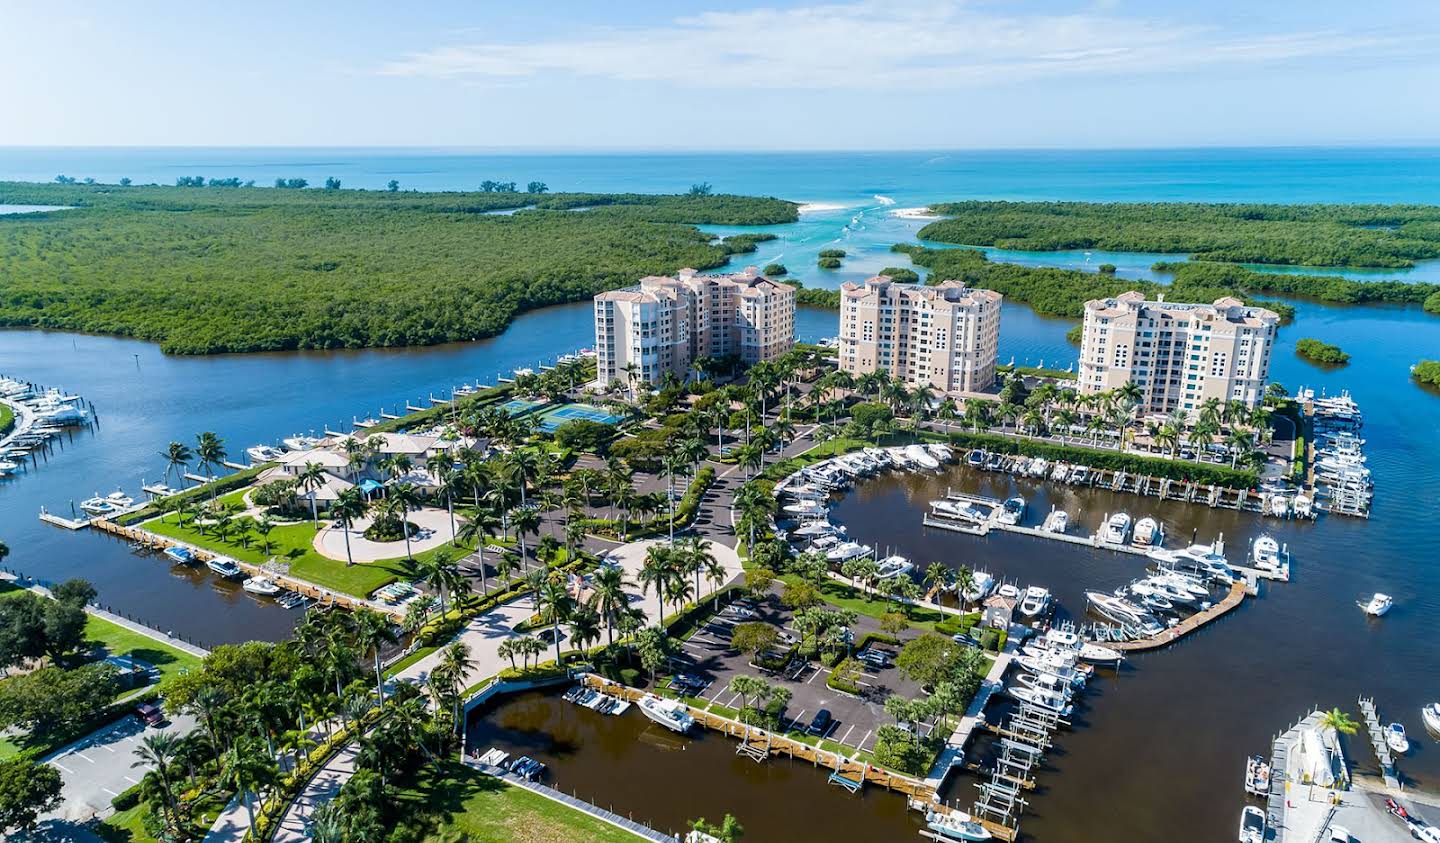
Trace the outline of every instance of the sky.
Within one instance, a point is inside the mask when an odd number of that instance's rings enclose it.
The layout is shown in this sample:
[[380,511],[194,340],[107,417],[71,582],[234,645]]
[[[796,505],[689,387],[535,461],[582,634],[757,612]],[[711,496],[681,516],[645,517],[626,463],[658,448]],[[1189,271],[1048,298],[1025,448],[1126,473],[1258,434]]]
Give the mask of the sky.
[[0,145],[151,146],[425,146],[532,149],[915,149],[1434,144],[1440,138],[1440,3],[1417,0],[1146,0],[798,0],[697,0],[344,2],[0,0]]

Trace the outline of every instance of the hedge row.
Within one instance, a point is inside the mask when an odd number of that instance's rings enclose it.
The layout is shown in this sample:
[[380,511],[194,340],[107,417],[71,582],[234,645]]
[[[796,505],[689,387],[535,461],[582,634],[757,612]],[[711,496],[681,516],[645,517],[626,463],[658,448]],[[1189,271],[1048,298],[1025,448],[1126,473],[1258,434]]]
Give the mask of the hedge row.
[[1255,488],[1258,475],[1253,471],[1131,454],[1042,441],[1012,438],[997,434],[960,432],[943,433],[925,432],[924,438],[970,449],[978,448],[989,452],[1040,457],[1088,466],[1093,469],[1118,470],[1133,474],[1165,478],[1238,489]]

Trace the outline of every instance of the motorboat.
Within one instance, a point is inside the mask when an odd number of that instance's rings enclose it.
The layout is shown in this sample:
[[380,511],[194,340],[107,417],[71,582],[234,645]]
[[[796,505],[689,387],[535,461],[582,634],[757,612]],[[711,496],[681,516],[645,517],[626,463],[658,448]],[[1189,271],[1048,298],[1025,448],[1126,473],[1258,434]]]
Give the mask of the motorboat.
[[1379,617],[1385,615],[1391,608],[1393,604],[1393,600],[1391,596],[1377,592],[1372,596],[1368,602],[1361,602],[1357,601],[1357,605],[1368,615],[1374,617]]
[[876,579],[891,579],[905,574],[913,570],[914,566],[908,559],[899,555],[891,555],[880,561],[877,566],[876,573]]
[[1051,472],[1050,479],[1057,482],[1064,482],[1069,475],[1070,467],[1067,463],[1061,462],[1057,462],[1054,466]]
[[232,560],[217,556],[212,558],[206,562],[206,566],[214,573],[225,578],[235,578],[241,576],[243,573],[242,569]]
[[1386,726],[1385,737],[1387,746],[1394,752],[1398,754],[1405,754],[1410,749],[1408,738],[1404,726],[1396,721]]
[[1039,617],[1047,611],[1051,602],[1050,592],[1045,588],[1037,586],[1029,586],[1024,593],[1018,609],[1021,615],[1031,618]]
[[1090,606],[1098,613],[1110,620],[1124,624],[1138,624],[1145,615],[1143,610],[1126,600],[1101,592],[1089,591],[1085,595]]
[[296,435],[282,439],[282,444],[290,451],[302,451],[312,449],[322,444],[323,439],[312,436],[305,436],[297,434]]
[[1097,663],[1118,663],[1124,659],[1124,655],[1121,651],[1085,641],[1070,628],[1052,628],[1045,633],[1043,640],[1050,647],[1063,650],[1074,650],[1082,661]]
[[1426,727],[1434,733],[1440,734],[1440,702],[1435,702],[1424,706],[1421,711],[1423,721]]
[[1121,512],[1113,514],[1109,517],[1103,529],[1101,537],[1104,542],[1114,544],[1125,544],[1130,534],[1132,521],[1130,516],[1126,513]]
[[802,500],[795,503],[786,505],[783,509],[784,512],[797,516],[816,515],[826,510],[826,507],[817,501],[807,500]]
[[927,450],[924,446],[917,444],[913,444],[905,447],[904,452],[905,456],[915,465],[921,468],[929,470],[935,470],[939,468],[940,464]]
[[980,468],[983,464],[985,460],[985,452],[979,449],[973,449],[966,455],[966,464],[973,468]]
[[96,516],[101,516],[109,514],[115,511],[116,508],[106,497],[98,495],[83,501],[79,504],[80,509],[88,514]]
[[944,500],[932,500],[930,504],[935,514],[955,519],[977,522],[984,521],[986,516],[983,512],[970,503],[962,501]]
[[1290,513],[1292,504],[1292,500],[1289,496],[1278,494],[1274,494],[1269,500],[1269,513],[1276,517],[1287,517]]
[[1252,795],[1264,797],[1270,793],[1271,769],[1268,763],[1261,756],[1253,756],[1247,759],[1245,778],[1245,791]]
[[1066,696],[1033,687],[1018,684],[1005,686],[1005,692],[1013,698],[1054,712],[1063,717],[1069,717],[1073,712],[1073,708]]
[[1142,518],[1135,524],[1132,541],[1135,546],[1140,547],[1158,546],[1163,539],[1163,529],[1157,520],[1152,517],[1147,516]]
[[1014,657],[1014,663],[1022,669],[1034,673],[1042,673],[1046,672],[1059,674],[1073,668],[1075,664],[1075,659],[1072,653],[1056,650],[1034,645],[1025,645],[1022,649],[1022,653]]
[[0,475],[6,475],[10,474],[20,467],[19,463],[3,459],[0,459]]
[[652,694],[647,694],[639,700],[639,708],[647,718],[673,731],[684,734],[691,729],[695,721],[685,705],[677,700],[662,698]]
[[1023,671],[1016,675],[1015,680],[1022,686],[1052,694],[1058,699],[1067,699],[1083,686],[1085,679],[1083,675],[1070,671],[1063,675],[1052,671],[1040,670],[1042,671]]
[[1163,612],[1174,611],[1174,603],[1168,598],[1161,594],[1155,593],[1151,593],[1138,596],[1139,605],[1147,610]]
[[285,455],[287,451],[281,448],[262,444],[248,447],[245,452],[252,462],[257,464],[276,461]]
[[116,510],[128,508],[134,504],[134,499],[126,494],[119,489],[109,494],[104,499]]
[[1068,514],[1065,510],[1055,509],[1050,512],[1046,517],[1042,525],[1042,530],[1051,533],[1062,534],[1066,532],[1068,528]]
[[1172,571],[1158,574],[1149,578],[1148,582],[1160,589],[1164,595],[1178,601],[1188,603],[1206,599],[1210,596],[1208,588],[1199,580],[1177,572]]
[[1240,822],[1238,839],[1239,843],[1264,843],[1267,828],[1267,822],[1265,813],[1255,806],[1248,805],[1243,808]]
[[784,490],[785,495],[796,500],[808,500],[822,502],[829,499],[830,491],[807,485],[802,485],[796,487]]
[[1005,500],[1001,508],[995,512],[995,517],[999,522],[1010,525],[1018,525],[1024,516],[1026,509],[1026,500],[1022,497],[1016,496]]
[[1254,541],[1251,554],[1252,560],[1256,568],[1267,571],[1279,572],[1288,567],[1288,551],[1280,546],[1276,539],[1266,533]]
[[1069,482],[1079,485],[1085,484],[1090,480],[1089,468],[1085,466],[1076,466],[1072,468],[1069,477]]
[[162,554],[176,564],[189,565],[194,564],[197,560],[193,552],[187,547],[177,545],[165,548]]
[[1004,583],[999,586],[998,593],[1000,597],[1019,602],[1021,593],[1017,586],[1009,583]]
[[826,551],[827,560],[834,562],[842,562],[865,555],[871,552],[871,548],[867,545],[863,545],[852,541],[845,541]]
[[835,535],[845,533],[845,528],[823,520],[816,520],[803,525],[789,532],[791,536],[807,538]]
[[992,839],[992,834],[976,819],[965,813],[957,811],[947,813],[931,810],[926,813],[927,827],[938,834],[941,838],[968,841],[984,841]]
[[242,584],[242,588],[246,591],[253,594],[264,596],[274,596],[281,591],[281,587],[272,580],[262,576],[255,576],[246,579]]
[[952,462],[955,458],[953,452],[948,446],[938,443],[929,443],[925,447],[932,457],[941,462]]
[[972,570],[970,587],[962,591],[960,595],[966,603],[972,604],[976,603],[988,595],[995,585],[995,578],[985,570]]

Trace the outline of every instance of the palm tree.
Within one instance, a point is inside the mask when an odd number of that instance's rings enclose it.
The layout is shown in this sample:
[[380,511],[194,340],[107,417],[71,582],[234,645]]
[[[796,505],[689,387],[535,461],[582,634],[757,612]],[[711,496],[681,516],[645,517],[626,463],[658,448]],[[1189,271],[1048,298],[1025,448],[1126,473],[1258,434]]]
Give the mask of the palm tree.
[[505,459],[508,471],[518,487],[520,502],[522,508],[526,502],[526,485],[529,479],[536,474],[539,466],[539,458],[536,451],[531,448],[519,448],[512,453]]
[[167,466],[165,473],[165,478],[168,483],[172,471],[178,468],[183,471],[193,457],[192,450],[182,443],[177,441],[172,441],[168,445],[166,450],[159,455],[166,460]]
[[422,500],[418,491],[411,483],[399,483],[392,488],[388,499],[389,503],[399,510],[402,532],[404,536],[406,547],[406,555],[408,559],[414,559],[411,550],[411,532],[409,528],[408,515],[411,511],[418,510],[421,506]]
[[141,744],[133,751],[138,760],[132,762],[131,767],[149,767],[153,769],[159,783],[163,806],[163,815],[167,827],[173,827],[177,825],[175,814],[176,806],[171,778],[171,765],[177,755],[181,738],[178,734],[171,732],[160,732],[147,735],[142,739]]
[[950,431],[951,423],[957,418],[958,412],[958,407],[956,403],[952,398],[946,397],[937,408],[936,417],[941,420],[947,433]]
[[625,573],[622,567],[606,565],[600,568],[593,576],[591,586],[590,605],[606,623],[608,644],[613,647],[615,627],[623,610],[628,607],[629,601],[626,589],[630,584],[625,577]]
[[[462,641],[455,641],[445,647],[441,652],[441,657],[438,669],[456,677],[457,681],[462,681],[475,668],[476,664],[472,658],[469,646]],[[453,694],[451,734],[458,729],[460,722],[460,694]]]
[[449,553],[442,547],[419,565],[423,581],[440,594],[442,606],[442,616],[448,613],[448,598],[455,593],[458,588],[462,588],[468,583],[460,572]]
[[312,511],[312,521],[318,522],[317,491],[325,485],[328,475],[320,464],[313,462],[307,462],[297,477],[297,487],[308,494]]
[[600,635],[599,618],[595,611],[587,607],[573,612],[568,620],[567,627],[572,640],[583,655],[590,645],[597,641]]
[[968,599],[964,596],[974,588],[975,580],[973,570],[967,566],[962,565],[955,571],[955,584],[962,606]]
[[[197,435],[197,446],[195,450],[195,456],[199,459],[201,467],[205,470],[207,476],[213,485],[214,475],[214,467],[223,465],[227,455],[222,441],[214,432],[204,432]],[[212,500],[217,493],[212,484]]]
[[[364,517],[370,506],[369,502],[355,486],[342,491],[331,507],[329,513],[335,524],[341,528],[344,540],[348,567],[354,565],[351,551],[350,532],[355,522]],[[263,530],[262,536],[267,535],[273,524]],[[257,524],[257,531],[261,530]]]
[[670,544],[674,544],[675,479],[677,475],[683,472],[688,463],[684,454],[672,451],[664,454],[662,461],[663,470],[668,480],[669,540]]
[[235,788],[245,805],[251,828],[255,828],[255,811],[251,798],[252,793],[257,795],[260,788],[269,781],[273,773],[268,752],[262,742],[255,738],[247,736],[239,736],[230,746],[221,759],[222,775],[226,782]]
[[388,618],[375,611],[363,610],[355,614],[354,621],[357,644],[372,652],[376,683],[376,695],[382,707],[385,701],[384,688],[381,660],[381,651],[384,645],[389,644],[393,645],[398,643],[398,638]]
[[526,561],[529,551],[526,540],[526,535],[537,534],[541,523],[541,518],[538,512],[532,507],[522,506],[513,511],[510,516],[511,523],[515,530],[519,541],[522,564],[529,565]]
[[647,550],[646,557],[637,578],[643,593],[653,590],[660,604],[660,613],[662,621],[665,615],[665,591],[670,578],[670,570],[674,553],[670,548],[659,545],[652,545]]
[[1320,729],[1330,729],[1340,734],[1353,735],[1358,731],[1359,724],[1345,712],[1337,708],[1333,708],[1324,713],[1319,723]]
[[454,497],[456,492],[463,487],[464,477],[456,471],[454,458],[449,452],[441,451],[429,457],[426,462],[426,468],[437,481],[437,492],[445,498],[452,535],[452,542],[458,538],[454,508]]

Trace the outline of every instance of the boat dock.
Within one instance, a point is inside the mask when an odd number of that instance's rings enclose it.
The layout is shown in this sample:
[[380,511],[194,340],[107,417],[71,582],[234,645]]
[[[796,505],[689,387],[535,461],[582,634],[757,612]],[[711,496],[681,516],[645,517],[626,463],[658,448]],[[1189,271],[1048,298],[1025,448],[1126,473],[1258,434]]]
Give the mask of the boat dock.
[[1373,698],[1360,697],[1358,704],[1369,740],[1378,760],[1383,778],[1387,786],[1399,789],[1400,783],[1397,769]]
[[1243,580],[1232,585],[1225,597],[1219,602],[1186,618],[1176,625],[1153,637],[1139,640],[1115,642],[1105,642],[1105,646],[1124,652],[1134,652],[1152,650],[1165,647],[1224,615],[1240,605],[1249,592],[1250,586]]

